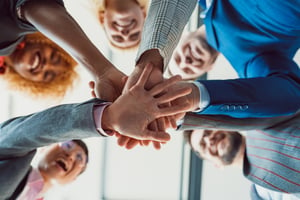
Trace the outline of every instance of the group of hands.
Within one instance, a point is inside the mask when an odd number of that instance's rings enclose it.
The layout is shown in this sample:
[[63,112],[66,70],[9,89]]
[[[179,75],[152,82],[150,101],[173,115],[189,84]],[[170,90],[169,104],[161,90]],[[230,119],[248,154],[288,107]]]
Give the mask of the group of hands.
[[[131,149],[138,145],[147,146],[152,142],[155,149],[160,149],[161,145],[170,140],[170,135],[165,131],[170,128],[177,129],[177,120],[182,119],[186,112],[194,110],[198,108],[200,97],[199,91],[194,84],[182,81],[180,76],[174,76],[168,79],[163,79],[162,59],[159,54],[157,57],[153,57],[140,60],[131,75],[128,77],[114,67],[109,68],[101,77],[96,77],[96,80],[89,83],[92,96],[108,101],[113,103],[104,109],[101,122],[103,130],[109,135],[118,137],[118,144],[128,149]],[[159,62],[155,62],[155,58],[161,59]]]

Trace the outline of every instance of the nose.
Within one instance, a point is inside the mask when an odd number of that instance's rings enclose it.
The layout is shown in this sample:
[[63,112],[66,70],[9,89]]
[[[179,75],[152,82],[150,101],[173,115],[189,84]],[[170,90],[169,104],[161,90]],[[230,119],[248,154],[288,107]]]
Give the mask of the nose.
[[130,32],[131,31],[127,28],[123,28],[121,31],[122,34],[127,36]]
[[192,58],[189,56],[185,56],[185,63],[188,64],[192,64],[193,62]]
[[207,136],[203,138],[205,139],[204,140],[207,145],[214,145],[215,143],[215,139],[216,138]]

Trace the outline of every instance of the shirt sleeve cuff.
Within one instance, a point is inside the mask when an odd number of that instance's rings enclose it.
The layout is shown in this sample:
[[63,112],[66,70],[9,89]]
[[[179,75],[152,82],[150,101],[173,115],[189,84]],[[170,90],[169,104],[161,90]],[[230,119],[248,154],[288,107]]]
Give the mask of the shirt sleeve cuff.
[[106,103],[102,103],[94,106],[94,108],[93,112],[95,125],[97,130],[101,135],[106,137],[109,136],[102,128],[101,121],[102,123],[102,117],[104,109],[109,105],[113,104],[109,102],[104,102]]
[[208,92],[205,86],[201,83],[197,81],[194,81],[193,84],[198,87],[198,88],[200,92],[200,96],[199,109],[198,109],[192,112],[199,112],[201,111],[209,105],[210,101],[210,97]]

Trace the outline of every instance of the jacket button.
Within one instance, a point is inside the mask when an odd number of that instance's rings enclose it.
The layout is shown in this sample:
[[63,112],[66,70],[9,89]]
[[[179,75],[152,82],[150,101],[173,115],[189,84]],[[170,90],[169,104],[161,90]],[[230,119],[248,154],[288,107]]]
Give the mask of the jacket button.
[[229,105],[225,105],[220,108],[222,111],[228,111],[229,109]]
[[248,109],[248,105],[244,105],[239,107],[241,108],[239,109],[243,110],[247,110]]

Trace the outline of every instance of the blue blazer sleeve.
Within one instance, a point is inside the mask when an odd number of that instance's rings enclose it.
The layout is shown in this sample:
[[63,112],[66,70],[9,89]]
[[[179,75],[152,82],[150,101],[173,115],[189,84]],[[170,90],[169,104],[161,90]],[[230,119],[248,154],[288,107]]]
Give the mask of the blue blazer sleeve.
[[200,81],[207,89],[210,95],[210,105],[200,113],[202,114],[213,114],[228,115],[234,117],[270,117],[294,114],[300,107],[300,71],[298,66],[294,61],[279,54],[270,53],[259,56],[250,61],[245,68],[245,78],[241,79],[227,80],[212,80]]

